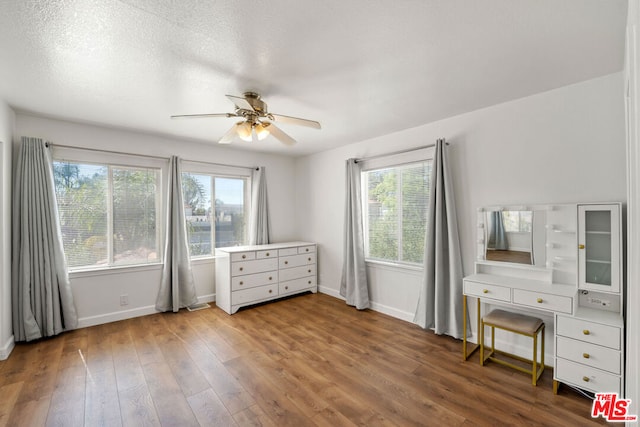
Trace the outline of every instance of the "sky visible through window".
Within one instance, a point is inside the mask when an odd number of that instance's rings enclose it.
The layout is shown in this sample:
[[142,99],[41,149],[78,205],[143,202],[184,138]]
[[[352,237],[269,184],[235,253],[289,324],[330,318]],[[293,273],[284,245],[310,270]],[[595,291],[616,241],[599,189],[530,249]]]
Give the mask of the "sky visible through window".
[[[215,177],[216,193],[216,198],[225,204],[230,205],[237,205],[242,204],[244,200],[243,181],[236,178],[225,178]],[[206,175],[191,174],[194,178],[202,187],[205,191],[206,198],[204,201],[207,206],[210,206],[211,186],[210,177]]]

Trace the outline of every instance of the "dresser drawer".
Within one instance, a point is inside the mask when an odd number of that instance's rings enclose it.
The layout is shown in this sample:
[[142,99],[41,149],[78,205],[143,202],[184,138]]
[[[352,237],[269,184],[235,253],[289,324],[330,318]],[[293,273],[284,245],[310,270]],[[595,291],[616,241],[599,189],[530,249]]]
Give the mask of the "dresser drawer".
[[298,254],[298,248],[296,247],[292,247],[294,248],[289,248],[279,249],[278,251],[278,255],[281,256],[287,256],[294,255]]
[[271,259],[264,259],[258,260],[237,262],[231,263],[231,275],[233,276],[244,275],[275,270],[277,270],[278,266],[278,260],[276,257]]
[[563,336],[607,347],[617,350],[621,350],[621,329],[615,326],[605,325],[584,320],[571,317],[561,316],[557,316],[556,329],[556,335]]
[[511,289],[507,287],[493,285],[470,281],[464,281],[464,291],[465,295],[486,298],[491,298],[491,299],[509,302],[511,301]]
[[253,302],[258,302],[265,299],[270,299],[278,295],[278,284],[271,284],[273,285],[261,286],[252,288],[244,290],[235,291],[231,293],[231,305],[245,304]]
[[315,276],[316,272],[316,267],[313,263],[312,265],[301,266],[299,267],[289,268],[281,270],[280,277],[280,281],[286,281],[306,277],[311,276]]
[[279,285],[279,291],[280,295],[295,292],[313,287],[316,285],[316,277],[308,277],[289,281],[281,282]]
[[600,346],[569,338],[558,336],[556,344],[556,356],[562,358],[600,369],[605,370],[614,374],[621,374],[621,356],[620,351],[605,347]]
[[278,256],[277,250],[264,250],[262,251],[257,251],[256,254],[256,259],[274,258]]
[[301,254],[315,252],[316,250],[315,244],[310,246],[303,246],[298,248],[298,253]]
[[316,253],[307,254],[288,256],[279,258],[279,268],[289,268],[307,265],[311,264],[315,264],[316,258]]
[[556,368],[554,372],[555,378],[560,381],[569,383],[581,388],[589,390],[593,392],[615,392],[620,393],[621,380],[620,377],[597,369],[567,360],[561,358],[557,358],[556,363]]
[[256,255],[257,254],[253,251],[249,252],[244,252],[232,253],[231,256],[231,261],[233,262],[251,260],[255,259]]
[[573,301],[571,297],[541,293],[533,291],[518,289],[513,289],[513,303],[528,306],[533,308],[547,310],[555,312],[570,313],[572,312]]
[[266,285],[272,283],[276,283],[278,280],[278,271],[268,271],[270,272],[259,273],[232,277],[231,282],[231,287],[232,291],[234,291],[242,289],[246,289],[258,286]]

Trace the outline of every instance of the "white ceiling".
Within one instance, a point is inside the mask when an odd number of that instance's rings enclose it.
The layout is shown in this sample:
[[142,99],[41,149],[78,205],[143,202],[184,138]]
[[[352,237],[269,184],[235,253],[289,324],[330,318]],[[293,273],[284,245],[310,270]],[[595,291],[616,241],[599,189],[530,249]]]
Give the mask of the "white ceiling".
[[213,144],[235,121],[225,118],[170,120],[169,115],[234,111],[225,94],[239,95],[248,90],[260,92],[272,112],[321,121],[323,129],[318,130],[282,124],[281,128],[299,141],[294,147],[285,147],[272,137],[258,143],[234,142],[234,147],[301,156],[405,129],[473,110],[622,70],[627,0],[397,0],[70,0],[66,1],[0,0],[0,97],[17,110],[58,118],[137,130]]

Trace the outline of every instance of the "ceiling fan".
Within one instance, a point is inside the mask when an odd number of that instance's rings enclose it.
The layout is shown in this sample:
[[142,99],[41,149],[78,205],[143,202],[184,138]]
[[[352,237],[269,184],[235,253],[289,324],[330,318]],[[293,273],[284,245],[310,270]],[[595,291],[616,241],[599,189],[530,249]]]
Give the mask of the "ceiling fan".
[[218,143],[223,144],[230,144],[238,135],[242,140],[249,141],[263,140],[269,135],[273,136],[281,142],[287,145],[295,144],[296,140],[284,132],[273,123],[280,122],[320,129],[321,127],[320,123],[316,121],[272,113],[268,112],[266,103],[261,99],[260,95],[254,92],[245,92],[243,97],[230,95],[226,95],[228,99],[234,103],[235,107],[235,113],[220,113],[177,115],[170,116],[173,119],[186,118],[229,117],[238,117],[243,119],[237,123],[222,136]]

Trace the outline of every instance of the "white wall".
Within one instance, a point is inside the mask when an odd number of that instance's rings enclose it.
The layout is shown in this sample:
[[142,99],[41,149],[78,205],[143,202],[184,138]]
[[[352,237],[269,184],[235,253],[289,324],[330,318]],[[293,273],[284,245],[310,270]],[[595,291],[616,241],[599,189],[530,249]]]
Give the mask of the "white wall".
[[[465,274],[474,273],[476,208],[489,205],[563,203],[597,201],[626,201],[623,81],[621,72],[607,76],[476,111],[444,120],[298,159],[296,164],[298,181],[297,192],[298,213],[302,238],[319,243],[319,285],[322,292],[337,295],[339,291],[343,249],[344,160],[351,157],[365,157],[433,143],[439,138],[445,138],[450,144],[449,149]],[[374,309],[408,320],[412,320],[419,292],[420,272],[390,272],[388,268],[370,267],[368,271]]]
[[11,172],[12,160],[12,143],[15,115],[13,111],[4,101],[0,99],[0,237],[0,360],[7,358],[13,347],[13,335],[11,311],[11,255],[11,230],[11,190],[12,176]]
[[[193,160],[245,166],[266,166],[272,234],[274,243],[299,239],[296,227],[295,204],[295,175],[294,158],[218,147],[212,140],[211,145],[171,139],[147,134],[18,114],[16,118],[15,135],[39,137],[56,144],[166,157],[175,154],[186,160]],[[154,306],[161,275],[160,265],[95,272],[77,272],[70,275],[80,326],[87,326],[155,312]],[[194,262],[193,269],[199,301],[212,301],[214,297],[214,265],[212,260]],[[120,307],[120,297],[123,293],[129,295],[129,305]]]

